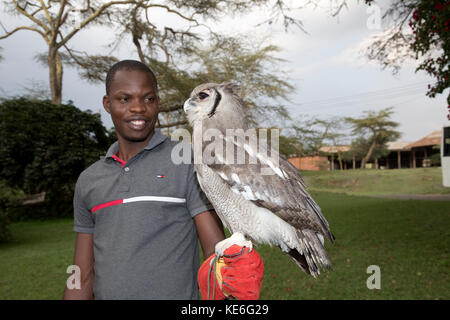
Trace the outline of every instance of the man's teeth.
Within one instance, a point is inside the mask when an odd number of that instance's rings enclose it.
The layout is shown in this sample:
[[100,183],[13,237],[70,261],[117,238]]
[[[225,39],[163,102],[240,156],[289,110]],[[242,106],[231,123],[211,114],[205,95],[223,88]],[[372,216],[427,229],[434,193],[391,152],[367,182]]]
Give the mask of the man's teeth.
[[135,120],[130,122],[132,123],[132,124],[136,126],[140,126],[144,124],[146,122],[143,120]]

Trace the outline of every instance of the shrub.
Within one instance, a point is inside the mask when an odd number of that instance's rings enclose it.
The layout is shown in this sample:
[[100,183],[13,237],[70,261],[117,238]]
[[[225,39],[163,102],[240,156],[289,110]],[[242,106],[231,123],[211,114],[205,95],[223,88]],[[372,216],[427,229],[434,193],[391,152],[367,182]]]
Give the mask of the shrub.
[[8,216],[14,220],[20,217],[42,217],[65,216],[72,214],[72,201],[75,182],[82,171],[104,154],[111,141],[111,136],[102,124],[99,114],[94,114],[90,111],[82,111],[70,104],[54,105],[49,101],[33,101],[22,98],[15,98],[3,101],[0,105],[0,167],[0,176],[10,187],[22,189],[26,194],[35,194],[45,191],[47,195],[44,205],[33,206],[32,209],[18,207],[6,209]]
[[11,239],[11,234],[8,228],[8,224],[11,222],[6,213],[6,209],[9,207],[12,207],[16,205],[24,195],[22,191],[16,188],[12,188],[8,186],[4,181],[0,180],[0,242],[5,242]]

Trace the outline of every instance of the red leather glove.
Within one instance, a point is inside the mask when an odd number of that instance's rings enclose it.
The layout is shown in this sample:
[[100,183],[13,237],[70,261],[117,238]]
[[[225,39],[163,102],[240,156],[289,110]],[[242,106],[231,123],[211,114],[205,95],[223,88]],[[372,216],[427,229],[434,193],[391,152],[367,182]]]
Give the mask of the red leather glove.
[[258,300],[262,284],[264,268],[263,261],[254,248],[250,253],[247,247],[241,247],[237,245],[233,245],[224,251],[224,256],[216,260],[216,255],[214,254],[204,261],[199,270],[198,275],[198,280],[200,291],[204,300],[220,300],[228,298],[243,300]]

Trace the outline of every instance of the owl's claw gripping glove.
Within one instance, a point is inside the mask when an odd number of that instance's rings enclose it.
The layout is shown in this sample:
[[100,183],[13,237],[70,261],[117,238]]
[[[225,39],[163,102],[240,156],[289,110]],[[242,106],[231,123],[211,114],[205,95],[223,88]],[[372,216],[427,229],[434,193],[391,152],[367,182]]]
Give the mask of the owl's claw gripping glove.
[[249,251],[247,247],[242,247],[238,245],[233,245],[225,250],[223,256],[217,259],[216,254],[211,255],[201,266],[198,273],[198,283],[203,300],[217,300],[228,299],[251,300],[258,300],[262,284],[264,267],[263,262],[259,254],[254,249]]

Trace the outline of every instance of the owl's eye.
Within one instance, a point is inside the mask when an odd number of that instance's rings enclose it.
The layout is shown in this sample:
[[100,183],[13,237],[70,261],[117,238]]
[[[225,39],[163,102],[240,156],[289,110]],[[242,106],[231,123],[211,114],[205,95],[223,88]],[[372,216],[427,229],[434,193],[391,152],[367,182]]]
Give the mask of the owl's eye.
[[201,100],[205,99],[206,98],[210,96],[208,94],[204,92],[200,92],[198,95],[198,96],[200,99]]

